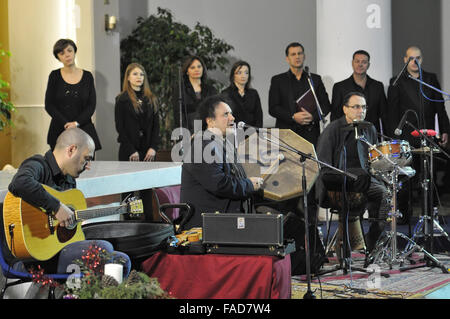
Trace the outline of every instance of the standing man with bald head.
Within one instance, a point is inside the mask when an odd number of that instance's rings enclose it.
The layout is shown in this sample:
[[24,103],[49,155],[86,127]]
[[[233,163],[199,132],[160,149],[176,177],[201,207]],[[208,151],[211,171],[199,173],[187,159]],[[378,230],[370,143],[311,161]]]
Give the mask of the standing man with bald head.
[[[443,100],[442,94],[422,84],[413,79],[418,79],[436,88],[440,89],[441,87],[437,78],[436,74],[420,70],[423,61],[424,59],[421,49],[416,46],[409,46],[406,51],[402,62],[407,63],[406,69],[403,73],[394,87],[395,77],[391,79],[388,91],[388,114],[387,118],[389,119],[387,135],[393,138],[408,141],[412,149],[421,147],[421,139],[410,136],[413,130],[410,126],[406,125],[402,128],[402,134],[398,135],[393,134],[407,110],[415,111],[407,114],[406,120],[419,129],[427,129],[438,130],[435,126],[435,118],[437,114],[440,135],[442,140],[439,144],[443,147],[447,146],[450,129],[450,125],[444,102],[438,102]],[[412,214],[412,206],[408,198],[410,188],[406,183],[405,186],[400,190],[398,195],[399,209],[405,216],[399,219],[400,223],[407,221]],[[418,185],[422,182],[420,158],[414,155],[412,167],[417,171],[411,186]],[[420,79],[420,71],[423,75]]]
[[[435,129],[435,116],[437,115],[439,125],[439,129],[442,140],[441,145],[444,146],[448,143],[448,134],[450,130],[449,119],[443,102],[436,102],[443,100],[442,94],[424,85],[422,86],[423,94],[431,100],[429,100],[422,95],[420,83],[411,78],[420,79],[419,64],[421,67],[424,59],[420,49],[416,46],[410,46],[406,51],[403,61],[407,64],[406,70],[402,75],[394,87],[395,76],[391,79],[388,91],[388,104],[390,124],[387,133],[392,137],[399,138],[395,136],[394,131],[408,108],[414,110],[418,116],[419,122],[413,113],[408,114],[407,121],[413,125],[421,129]],[[435,73],[426,72],[422,68],[422,81],[434,87],[440,89],[441,87]],[[412,146],[416,147],[420,146],[417,139],[413,139],[410,134],[412,128],[408,127],[404,127],[400,138],[409,141]]]

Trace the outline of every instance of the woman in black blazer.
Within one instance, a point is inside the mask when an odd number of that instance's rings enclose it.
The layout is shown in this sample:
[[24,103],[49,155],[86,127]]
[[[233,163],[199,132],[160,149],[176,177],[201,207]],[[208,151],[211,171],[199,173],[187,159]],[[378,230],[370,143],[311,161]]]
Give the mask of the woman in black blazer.
[[75,57],[77,50],[76,44],[71,39],[60,39],[55,44],[53,48],[53,54],[57,60],[63,63],[63,67],[52,71],[49,76],[45,97],[45,109],[51,117],[47,138],[47,142],[53,151],[58,137],[64,130],[74,127],[78,127],[91,136],[95,144],[95,150],[101,150],[101,144],[93,123],[91,119],[96,109],[96,94],[93,76],[89,71],[78,68],[75,63]]
[[250,88],[251,78],[251,69],[249,64],[244,61],[237,61],[232,67],[229,78],[230,80],[230,86],[221,92],[233,102],[231,106],[236,123],[241,121],[251,126],[258,127],[263,127],[263,114],[260,100],[258,92],[254,89]]
[[[194,133],[194,120],[198,118],[197,111],[200,104],[206,97],[217,94],[217,90],[211,85],[207,83],[207,72],[206,65],[199,56],[189,56],[185,61],[182,67],[182,88],[181,92],[182,106],[182,127],[188,128],[191,133]],[[180,127],[179,96],[179,88],[173,91],[175,95],[173,100],[178,102],[175,104],[174,111],[175,127]]]
[[124,76],[122,92],[116,97],[115,110],[115,123],[118,134],[119,150],[119,161],[150,161],[154,160],[158,146],[159,140],[159,120],[157,104],[157,99],[154,94],[150,91],[147,75],[143,66],[137,63],[131,63],[127,68]]

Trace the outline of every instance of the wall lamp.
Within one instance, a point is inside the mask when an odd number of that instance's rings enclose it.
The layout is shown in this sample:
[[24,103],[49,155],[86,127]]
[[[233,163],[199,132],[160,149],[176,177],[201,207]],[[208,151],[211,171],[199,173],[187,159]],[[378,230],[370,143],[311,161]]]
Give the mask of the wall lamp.
[[117,19],[116,16],[112,15],[110,16],[107,14],[105,14],[105,31],[109,32],[113,31],[116,27],[117,23]]

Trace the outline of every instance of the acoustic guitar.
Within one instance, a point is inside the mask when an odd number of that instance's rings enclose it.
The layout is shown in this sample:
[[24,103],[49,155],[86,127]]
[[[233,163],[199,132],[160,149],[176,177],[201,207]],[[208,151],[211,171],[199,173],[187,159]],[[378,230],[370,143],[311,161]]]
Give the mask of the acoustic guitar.
[[66,227],[60,226],[53,213],[46,214],[44,210],[34,206],[8,192],[4,200],[3,217],[5,237],[9,248],[12,254],[18,258],[33,258],[37,260],[47,260],[51,258],[67,245],[75,242],[84,240],[85,236],[82,230],[80,221],[101,217],[127,213],[134,214],[143,214],[143,209],[142,200],[135,200],[116,206],[111,206],[99,208],[87,208],[85,197],[79,189],[72,189],[61,192],[42,184],[46,191],[59,200],[74,211],[74,216],[75,220],[70,227]]

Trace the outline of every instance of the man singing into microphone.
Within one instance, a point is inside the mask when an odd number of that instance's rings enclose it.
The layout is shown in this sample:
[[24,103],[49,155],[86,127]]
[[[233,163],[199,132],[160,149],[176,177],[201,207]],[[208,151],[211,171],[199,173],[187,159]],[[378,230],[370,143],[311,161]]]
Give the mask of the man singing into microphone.
[[[422,87],[423,93],[430,99],[436,101],[431,101],[422,96],[420,88],[420,83],[410,78],[409,76],[420,80],[419,65],[422,65],[423,58],[421,50],[415,46],[411,46],[406,50],[406,54],[404,58],[404,63],[408,63],[405,71],[398,80],[395,86],[393,84],[396,77],[392,77],[388,91],[388,106],[389,119],[387,135],[397,139],[407,140],[413,148],[420,147],[420,139],[414,138],[410,135],[413,129],[408,126],[402,128],[402,133],[399,137],[393,133],[407,109],[411,109],[417,113],[419,121],[418,123],[413,111],[407,116],[406,120],[419,129],[435,129],[435,116],[437,115],[439,126],[439,131],[442,139],[441,146],[446,146],[450,129],[449,119],[445,107],[444,102],[435,102],[443,100],[442,94],[424,85]],[[422,81],[430,85],[439,89],[441,88],[437,78],[436,74],[428,72],[422,70]]]
[[[293,42],[288,45],[285,50],[286,60],[289,66],[289,70],[272,77],[269,92],[269,114],[276,118],[275,128],[290,129],[313,144],[316,145],[320,132],[320,120],[330,112],[330,104],[328,96],[320,76],[316,74],[309,74],[309,78],[314,88],[322,115],[316,104],[309,108],[310,111],[304,108],[298,109],[296,101],[306,93],[310,88],[308,80],[308,72],[304,71],[305,54],[303,45],[297,42]],[[314,221],[317,211],[317,206],[315,202],[314,186],[308,194],[309,215]],[[278,207],[280,211],[295,211],[299,198],[295,198]]]
[[[366,115],[367,107],[365,96],[359,92],[350,92],[343,99],[343,116],[329,124],[320,135],[317,147],[317,153],[318,159],[333,166],[342,170],[351,172],[358,176],[357,181],[352,181],[347,177],[347,183],[353,187],[350,191],[358,193],[364,193],[368,198],[367,208],[369,212],[369,217],[377,219],[371,223],[370,228],[366,236],[367,249],[371,251],[374,247],[386,224],[386,218],[390,209],[390,204],[387,199],[388,195],[386,187],[376,179],[369,176],[368,167],[368,145],[360,140],[356,138],[355,130],[343,130],[344,127],[355,121],[363,121]],[[339,184],[339,190],[344,179],[341,175],[335,174],[330,168],[322,167],[320,176],[316,183],[319,202],[321,207],[328,207],[329,201],[327,192],[331,187],[326,178],[326,174],[333,174],[331,182],[334,184]],[[377,132],[372,124],[369,128],[357,129],[358,136],[362,136],[371,144],[377,144]]]
[[[414,137],[410,135],[414,129],[407,125],[400,125],[402,117],[406,115],[406,120],[418,129],[425,129],[438,130],[435,126],[435,117],[437,116],[441,140],[440,145],[446,148],[448,141],[448,134],[450,131],[449,119],[443,102],[436,102],[443,100],[442,94],[424,85],[422,87],[423,92],[431,101],[423,96],[420,87],[420,83],[411,78],[420,79],[420,72],[419,65],[422,66],[423,56],[421,50],[416,46],[411,46],[406,51],[404,62],[406,64],[406,70],[399,77],[397,82],[395,83],[396,76],[391,79],[387,94],[388,102],[388,117],[389,121],[386,134],[393,138],[408,141],[412,150],[421,147],[421,141],[420,137]],[[398,193],[398,201],[400,210],[404,216],[397,221],[401,224],[407,222],[410,215],[412,217],[412,206],[408,196],[412,186],[421,184],[421,169],[420,156],[413,156],[413,167],[416,171],[415,176],[409,180],[410,185],[406,184]],[[434,87],[441,89],[436,74],[428,72],[422,70],[422,81]],[[398,127],[397,134],[394,133]],[[406,114],[407,110],[411,110]]]
[[[198,113],[202,123],[202,132],[197,132],[192,139],[192,147],[186,152],[181,175],[181,202],[190,204],[194,211],[192,216],[186,224],[185,229],[202,226],[202,213],[251,213],[253,208],[251,201],[251,196],[262,187],[263,179],[259,177],[247,177],[242,165],[238,163],[234,148],[226,146],[229,142],[227,136],[234,128],[234,118],[228,101],[224,96],[216,95],[205,99],[199,107]],[[201,147],[197,149],[194,144],[200,133]]]

